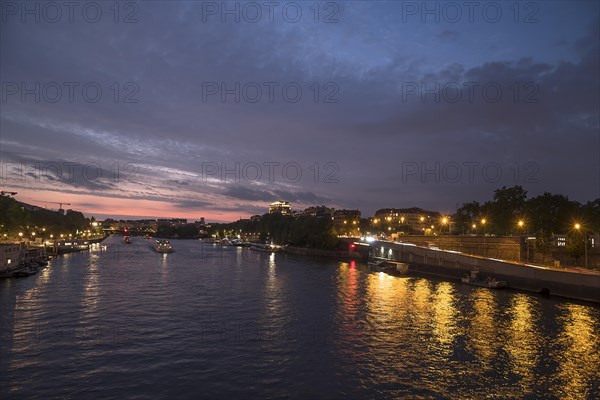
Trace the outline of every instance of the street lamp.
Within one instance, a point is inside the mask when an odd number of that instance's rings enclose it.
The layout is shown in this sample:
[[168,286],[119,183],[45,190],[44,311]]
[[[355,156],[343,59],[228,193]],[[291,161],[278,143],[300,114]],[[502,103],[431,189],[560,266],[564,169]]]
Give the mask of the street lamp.
[[[585,230],[583,231],[584,237],[584,251],[585,267],[587,270],[588,266],[587,245],[587,237]],[[580,231],[581,231],[581,225],[578,223],[577,222],[574,226],[575,230]]]
[[451,229],[450,225],[449,220],[447,217],[443,217],[442,220],[442,224],[445,225],[447,224],[448,226],[448,233],[450,234]]

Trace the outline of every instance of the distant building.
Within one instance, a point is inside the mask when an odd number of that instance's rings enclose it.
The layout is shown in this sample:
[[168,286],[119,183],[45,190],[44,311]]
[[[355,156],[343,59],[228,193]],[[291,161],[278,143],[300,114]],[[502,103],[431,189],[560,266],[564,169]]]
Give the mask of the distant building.
[[5,270],[14,268],[18,266],[20,260],[22,249],[21,245],[18,243],[2,243],[0,246],[0,273]]
[[271,203],[271,204],[269,208],[269,214],[278,213],[282,214],[283,215],[291,215],[291,206],[289,202],[285,201],[278,201]]
[[388,227],[393,226],[398,230],[406,230],[409,232],[421,232],[425,229],[433,224],[439,224],[441,216],[438,212],[435,212],[426,210],[416,207],[411,208],[385,208],[376,211],[372,221],[373,225],[381,227],[387,225]]
[[338,210],[333,213],[334,230],[340,235],[355,236],[360,236],[360,226],[361,212],[358,210],[351,210],[341,209],[343,210]]
[[566,246],[567,236],[566,234],[553,234],[552,237],[553,245],[557,247],[564,247]]
[[253,215],[252,217],[251,215],[250,221],[255,222],[261,221],[262,217],[261,215]]
[[176,218],[173,218],[169,219],[158,219],[157,222],[160,225],[168,225],[173,226],[186,225],[187,223],[187,219]]
[[[552,239],[553,245],[557,247],[566,247],[568,239],[568,235],[564,234],[553,234]],[[586,236],[586,239],[588,244],[588,248],[600,247],[600,235],[596,234],[591,234]]]
[[323,205],[321,206],[315,206],[306,208],[303,212],[303,215],[315,217],[320,218],[324,218],[328,217],[329,218],[333,217],[335,210],[334,208],[330,208]]

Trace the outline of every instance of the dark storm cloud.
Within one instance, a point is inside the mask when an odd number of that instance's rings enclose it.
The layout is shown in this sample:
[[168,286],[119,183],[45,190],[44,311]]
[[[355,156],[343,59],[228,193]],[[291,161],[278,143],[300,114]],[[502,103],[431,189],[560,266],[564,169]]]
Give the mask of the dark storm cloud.
[[226,196],[242,200],[255,201],[275,201],[275,197],[273,193],[269,191],[265,190],[252,189],[241,186],[235,186],[227,189],[224,193]]
[[294,192],[282,190],[267,190],[253,189],[239,185],[228,188],[224,193],[227,196],[241,200],[254,201],[260,201],[271,202],[279,200],[284,200],[304,204],[318,204],[331,202],[331,200],[317,195],[311,192]]
[[107,176],[107,171],[103,172],[102,167],[95,163],[84,163],[75,160],[32,158],[24,157],[13,152],[2,152],[2,183],[13,185],[34,186],[47,184],[51,186],[55,186],[58,191],[67,188],[83,189],[87,191],[101,191],[115,189],[118,185],[111,176]]
[[312,192],[297,192],[293,193],[288,191],[274,190],[273,192],[278,195],[282,199],[289,199],[292,201],[301,203],[306,204],[323,204],[331,202],[331,199],[319,196]]

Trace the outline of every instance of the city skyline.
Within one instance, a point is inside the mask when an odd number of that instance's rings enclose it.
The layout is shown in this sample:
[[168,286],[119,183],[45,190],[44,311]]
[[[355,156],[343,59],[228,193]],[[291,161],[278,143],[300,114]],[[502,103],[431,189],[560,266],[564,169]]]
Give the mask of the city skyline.
[[3,190],[16,190],[20,201],[56,209],[52,202],[64,202],[89,216],[131,218],[177,217],[225,222],[262,213],[265,205],[277,200],[288,200],[299,209],[322,204],[341,209],[360,209],[366,216],[383,207],[419,207],[450,215],[464,202],[488,199],[498,187],[521,185],[533,196],[548,192],[565,194],[572,200],[584,202],[598,198],[599,165],[598,108],[598,2],[523,3],[516,9],[499,2],[501,17],[493,17],[491,7],[471,13],[461,2],[457,13],[439,3],[429,14],[414,2],[383,2],[319,3],[318,10],[306,3],[290,3],[301,9],[301,16],[294,18],[293,7],[257,14],[244,3],[232,3],[233,15],[220,8],[223,3],[151,2],[116,11],[103,4],[97,22],[77,8],[71,22],[65,9],[59,22],[52,23],[53,11],[41,6],[28,15],[22,8],[3,8],[0,67],[2,82],[0,145]]

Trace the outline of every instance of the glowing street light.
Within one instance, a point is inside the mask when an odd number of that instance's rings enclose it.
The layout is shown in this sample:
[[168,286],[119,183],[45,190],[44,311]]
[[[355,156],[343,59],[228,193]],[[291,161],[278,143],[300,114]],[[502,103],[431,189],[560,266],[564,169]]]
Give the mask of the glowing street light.
[[[585,268],[588,268],[588,264],[587,247],[587,237],[585,230],[583,231],[584,235],[584,250]],[[577,222],[574,226],[575,230],[580,231],[581,231],[581,225],[578,223]]]
[[451,229],[450,222],[448,217],[443,217],[442,220],[442,224],[445,225],[447,224],[448,226],[448,232],[450,235]]

